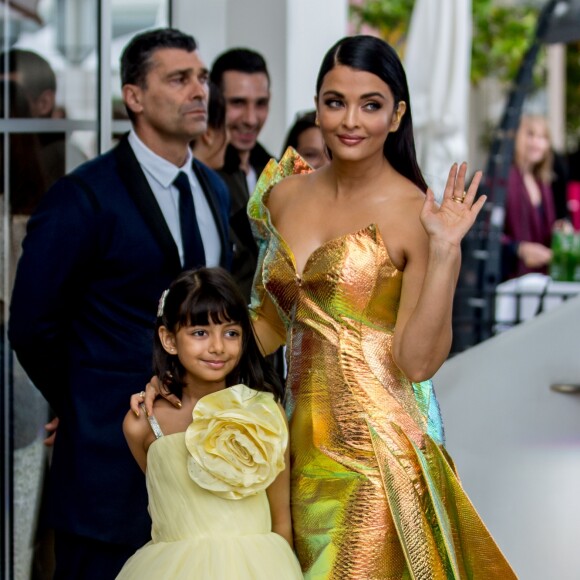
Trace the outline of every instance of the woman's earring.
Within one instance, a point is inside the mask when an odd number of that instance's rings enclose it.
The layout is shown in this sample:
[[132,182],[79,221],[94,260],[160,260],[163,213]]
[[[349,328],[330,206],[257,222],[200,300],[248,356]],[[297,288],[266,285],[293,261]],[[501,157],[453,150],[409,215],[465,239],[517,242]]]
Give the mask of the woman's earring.
[[318,128],[320,125],[320,124],[318,116],[316,116],[315,119],[315,124]]

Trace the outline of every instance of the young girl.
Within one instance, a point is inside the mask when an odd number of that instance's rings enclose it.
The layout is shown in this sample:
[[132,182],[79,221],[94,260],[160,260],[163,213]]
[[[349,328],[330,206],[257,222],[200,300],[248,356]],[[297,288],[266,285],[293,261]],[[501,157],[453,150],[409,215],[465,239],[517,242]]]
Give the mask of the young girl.
[[299,565],[291,549],[292,536],[289,500],[288,432],[284,413],[279,404],[281,389],[274,374],[264,363],[252,333],[246,304],[230,275],[218,267],[182,273],[163,295],[159,307],[154,348],[154,368],[166,388],[181,399],[181,407],[177,408],[160,398],[155,404],[152,415],[127,413],[123,427],[130,449],[146,475],[153,538],[127,562],[117,578],[226,579],[302,579]]

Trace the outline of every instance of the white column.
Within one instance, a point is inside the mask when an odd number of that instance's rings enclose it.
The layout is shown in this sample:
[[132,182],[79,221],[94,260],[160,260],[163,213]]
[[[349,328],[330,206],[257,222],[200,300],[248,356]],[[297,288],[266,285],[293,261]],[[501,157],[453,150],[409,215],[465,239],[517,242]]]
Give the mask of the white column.
[[287,127],[291,124],[297,111],[313,109],[316,79],[321,62],[328,49],[338,40],[347,35],[348,25],[348,2],[333,0],[288,0],[286,4],[287,10],[287,78],[286,93],[287,105],[285,122]]
[[200,53],[209,68],[216,55],[224,50],[227,44],[226,33],[226,24],[227,0],[172,0],[173,21],[172,26],[194,36],[200,48]]
[[287,80],[286,56],[288,51],[286,9],[287,0],[243,0],[228,0],[227,19],[227,48],[242,47],[257,51],[265,58],[270,75],[272,95],[268,119],[258,139],[274,157],[278,156],[281,142],[285,129],[285,113],[287,105],[285,91]]
[[548,61],[547,68],[548,104],[548,118],[554,149],[559,152],[566,151],[566,139],[565,120],[566,116],[565,101],[566,75],[566,46],[563,44],[554,44],[547,47],[547,57]]

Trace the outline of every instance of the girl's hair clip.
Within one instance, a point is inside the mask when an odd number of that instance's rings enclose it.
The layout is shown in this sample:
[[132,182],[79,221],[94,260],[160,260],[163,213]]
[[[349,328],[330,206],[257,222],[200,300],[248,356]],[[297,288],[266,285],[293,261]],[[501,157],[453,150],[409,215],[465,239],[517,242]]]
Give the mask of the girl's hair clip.
[[158,304],[157,317],[159,318],[163,316],[166,298],[169,292],[169,289],[166,289],[162,294]]

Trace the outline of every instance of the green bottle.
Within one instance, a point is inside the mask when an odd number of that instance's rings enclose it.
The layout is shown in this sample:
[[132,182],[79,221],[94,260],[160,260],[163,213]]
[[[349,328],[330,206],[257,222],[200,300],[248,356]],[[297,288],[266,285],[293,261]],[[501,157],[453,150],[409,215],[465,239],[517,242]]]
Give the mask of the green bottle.
[[566,265],[568,252],[566,246],[568,245],[566,239],[567,235],[563,232],[559,230],[554,230],[552,233],[551,250],[552,248],[552,259],[550,263],[549,274],[553,281],[565,281],[567,277],[567,270]]
[[570,254],[570,258],[569,271],[570,272],[569,281],[580,282],[580,232],[575,232],[572,237],[572,241],[571,245],[572,247]]

